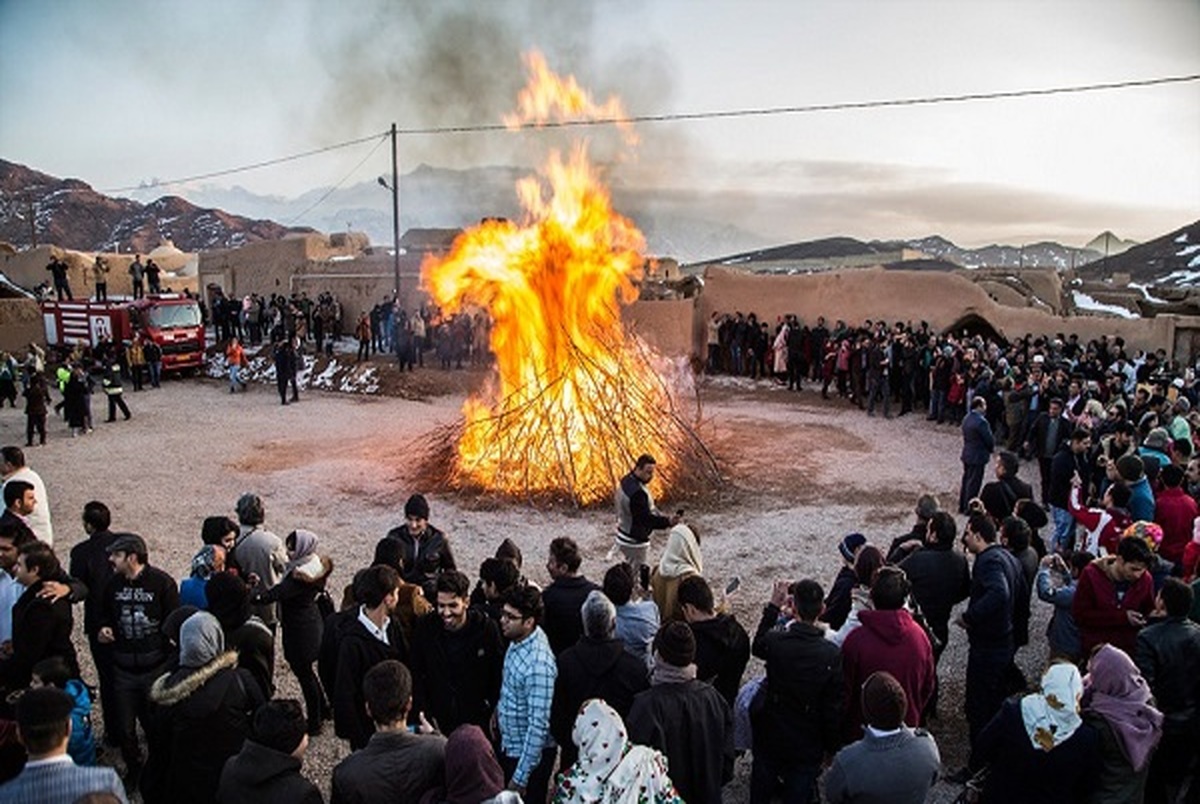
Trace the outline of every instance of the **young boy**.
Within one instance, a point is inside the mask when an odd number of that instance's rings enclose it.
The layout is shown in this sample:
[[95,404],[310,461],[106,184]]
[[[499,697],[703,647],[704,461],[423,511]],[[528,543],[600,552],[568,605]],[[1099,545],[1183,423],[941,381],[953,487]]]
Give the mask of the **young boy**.
[[71,732],[68,745],[68,753],[78,766],[90,766],[96,764],[96,747],[91,725],[90,715],[92,704],[90,692],[82,680],[71,678],[67,663],[60,657],[54,656],[42,660],[35,664],[32,670],[31,688],[55,687],[67,693],[75,702],[71,715]]

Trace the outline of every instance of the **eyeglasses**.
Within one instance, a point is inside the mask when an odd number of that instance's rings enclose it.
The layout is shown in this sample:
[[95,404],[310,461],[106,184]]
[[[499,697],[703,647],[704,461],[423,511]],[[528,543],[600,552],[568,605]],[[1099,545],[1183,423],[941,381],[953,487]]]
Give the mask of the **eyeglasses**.
[[500,614],[500,619],[507,621],[519,621],[525,619],[525,616],[519,613],[511,613],[507,611],[502,611]]

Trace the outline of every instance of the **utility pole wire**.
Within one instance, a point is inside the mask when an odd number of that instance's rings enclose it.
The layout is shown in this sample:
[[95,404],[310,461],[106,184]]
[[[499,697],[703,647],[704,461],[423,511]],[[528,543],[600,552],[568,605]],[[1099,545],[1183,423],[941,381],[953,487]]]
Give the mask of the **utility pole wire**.
[[[769,116],[839,111],[931,105],[1085,93],[1186,83],[1200,81],[1200,73],[1184,75],[1070,86],[907,98],[716,111],[651,114],[586,120],[552,121],[514,129],[502,124],[397,128],[397,136],[526,131],[533,129],[559,129],[637,123],[653,123]],[[391,135],[389,129],[368,136],[282,157],[233,168],[168,180],[102,190],[106,194],[122,193],[226,176],[281,164],[373,141],[378,137]]]

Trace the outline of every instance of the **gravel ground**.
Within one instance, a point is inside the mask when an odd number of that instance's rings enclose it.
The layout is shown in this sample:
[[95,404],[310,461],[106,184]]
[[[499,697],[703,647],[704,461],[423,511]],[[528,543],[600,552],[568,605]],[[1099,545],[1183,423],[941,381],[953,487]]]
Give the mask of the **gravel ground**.
[[[470,501],[427,490],[416,475],[418,441],[437,426],[457,420],[461,392],[419,400],[305,391],[299,404],[280,407],[273,385],[254,385],[244,394],[230,395],[224,382],[207,379],[167,380],[161,389],[125,393],[133,419],[106,425],[101,394],[93,402],[96,432],[72,440],[61,420],[51,419],[49,444],[27,450],[27,460],[46,482],[61,556],[83,537],[78,518],[86,501],[100,499],[113,509],[114,529],[138,531],[148,539],[151,563],[184,578],[205,516],[232,513],[237,496],[252,490],[266,500],[267,526],[281,536],[300,526],[316,531],[335,563],[333,586],[339,587],[370,559],[375,541],[402,520],[402,505],[410,492],[429,492],[433,522],[449,534],[460,566],[471,575],[504,537],[511,537],[525,553],[525,574],[544,584],[546,544],[557,535],[573,536],[585,552],[584,572],[595,579],[602,574],[611,542],[613,513],[606,507],[584,511]],[[814,577],[827,587],[840,566],[835,544],[846,532],[861,531],[882,548],[910,527],[915,497],[929,491],[948,502],[957,498],[960,438],[956,428],[927,423],[921,417],[873,418],[809,391],[793,395],[772,384],[720,378],[701,386],[705,435],[727,469],[729,488],[709,503],[688,502],[688,519],[701,535],[706,571],[717,589],[735,574],[743,583],[728,604],[751,632],[775,580]],[[942,719],[932,725],[947,768],[965,762],[965,725],[961,713],[965,642],[957,631],[941,661]],[[332,768],[348,751],[328,731],[312,741],[304,772],[327,790]],[[6,408],[0,412],[0,444],[24,444],[24,416]],[[744,758],[725,794],[726,802],[746,801],[749,764]],[[1020,658],[1030,678],[1039,673],[1044,647],[1024,649]],[[280,655],[277,676],[281,696],[301,697]],[[1048,609],[1035,601],[1031,634],[1043,633]],[[941,783],[930,801],[951,802],[958,789]],[[425,386],[437,386],[437,371],[417,374]],[[77,630],[81,661],[89,662],[85,641]],[[761,663],[753,659],[747,675],[761,673]],[[664,539],[660,533],[651,556],[661,551]]]

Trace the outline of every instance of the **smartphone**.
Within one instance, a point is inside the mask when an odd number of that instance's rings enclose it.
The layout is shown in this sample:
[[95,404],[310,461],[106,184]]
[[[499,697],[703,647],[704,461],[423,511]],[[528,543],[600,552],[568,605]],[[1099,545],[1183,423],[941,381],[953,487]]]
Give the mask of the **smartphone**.
[[724,595],[728,596],[734,593],[740,586],[740,577],[734,576],[727,584],[724,591]]

